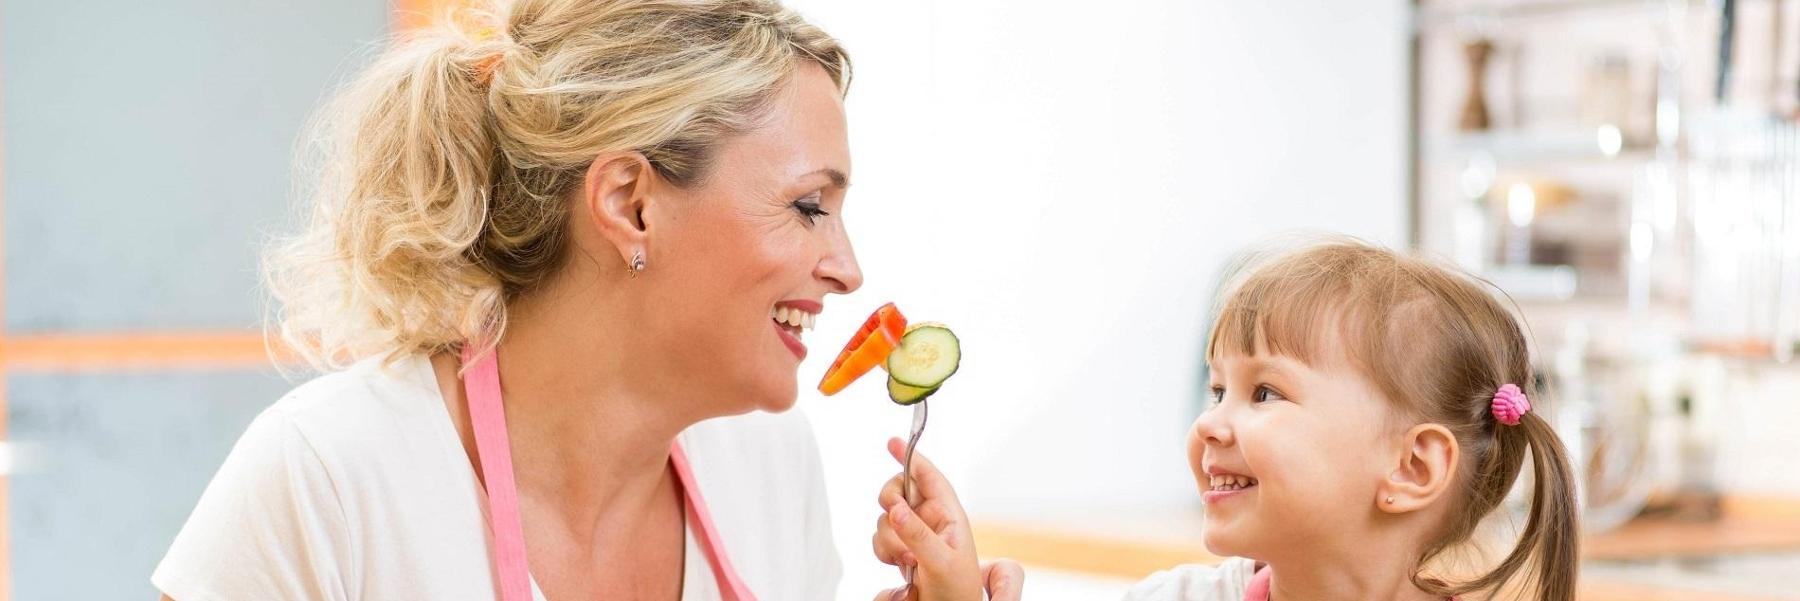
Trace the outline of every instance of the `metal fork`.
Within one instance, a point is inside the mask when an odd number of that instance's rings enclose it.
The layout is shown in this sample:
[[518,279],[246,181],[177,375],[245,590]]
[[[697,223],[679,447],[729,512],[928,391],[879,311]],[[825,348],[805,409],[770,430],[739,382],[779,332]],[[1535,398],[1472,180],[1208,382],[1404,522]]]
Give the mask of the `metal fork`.
[[[903,464],[902,492],[903,498],[909,507],[916,507],[918,501],[914,494],[912,464],[915,449],[921,437],[927,421],[928,411],[928,399],[922,399],[915,405],[911,430]],[[904,599],[912,586],[916,568],[909,566],[904,571],[907,586],[897,590],[891,599],[896,600]]]

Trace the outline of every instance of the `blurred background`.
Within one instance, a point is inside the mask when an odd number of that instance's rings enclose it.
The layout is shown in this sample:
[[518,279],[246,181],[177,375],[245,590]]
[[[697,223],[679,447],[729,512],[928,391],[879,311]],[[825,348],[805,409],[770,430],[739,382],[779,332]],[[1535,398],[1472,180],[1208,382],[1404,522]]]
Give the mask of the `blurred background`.
[[[1117,598],[1131,582],[1178,563],[1215,561],[1200,544],[1200,503],[1185,461],[1184,434],[1203,402],[1202,337],[1223,264],[1249,245],[1293,231],[1333,231],[1446,257],[1493,280],[1521,303],[1534,335],[1540,376],[1556,393],[1547,407],[1581,466],[1586,527],[1583,599],[1793,599],[1800,563],[1800,373],[1800,29],[1800,0],[1368,0],[1030,2],[790,0],[849,47],[858,68],[848,103],[857,184],[847,217],[868,282],[858,294],[832,300],[817,329],[829,341],[885,300],[956,327],[965,344],[964,370],[935,401],[923,447],[959,484],[984,555],[1026,562],[1030,600]],[[147,576],[248,420],[298,382],[279,376],[262,348],[256,250],[289,212],[292,143],[311,108],[397,29],[417,26],[439,0],[0,2],[0,367],[0,599],[154,599]],[[804,389],[800,404],[819,432],[846,577],[840,598],[864,600],[899,577],[867,551],[878,485],[898,470],[882,449],[885,438],[906,433],[910,415],[871,386],[826,399]],[[801,368],[802,383],[822,373],[830,353],[815,353]]]

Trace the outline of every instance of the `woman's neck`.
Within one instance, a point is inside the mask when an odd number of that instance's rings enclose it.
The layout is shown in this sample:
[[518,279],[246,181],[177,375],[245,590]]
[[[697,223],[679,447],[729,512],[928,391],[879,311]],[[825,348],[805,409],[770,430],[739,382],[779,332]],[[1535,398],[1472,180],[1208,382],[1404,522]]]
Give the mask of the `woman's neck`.
[[696,404],[662,394],[642,379],[655,371],[629,349],[633,339],[626,320],[605,318],[594,303],[555,302],[556,296],[547,294],[544,300],[521,302],[509,307],[508,327],[496,351],[516,481],[522,500],[548,504],[573,531],[597,531],[617,517],[643,515],[646,509],[669,502],[674,476],[669,468],[670,446],[678,433],[705,417]]

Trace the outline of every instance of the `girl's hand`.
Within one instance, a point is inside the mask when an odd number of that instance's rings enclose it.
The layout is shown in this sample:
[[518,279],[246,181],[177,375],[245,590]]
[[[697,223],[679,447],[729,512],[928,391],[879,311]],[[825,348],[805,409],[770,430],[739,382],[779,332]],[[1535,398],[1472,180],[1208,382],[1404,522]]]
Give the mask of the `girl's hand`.
[[[1005,559],[980,565],[965,513],[950,483],[923,454],[914,453],[913,483],[921,502],[916,509],[908,506],[901,495],[901,476],[897,475],[883,487],[879,499],[886,513],[879,517],[873,543],[877,558],[904,571],[910,567],[916,568],[912,585],[882,592],[875,597],[879,601],[982,601],[985,597],[997,601],[1017,601],[1021,598],[1024,576],[1022,569],[1017,563]],[[905,443],[897,437],[888,442],[889,453],[904,466]]]

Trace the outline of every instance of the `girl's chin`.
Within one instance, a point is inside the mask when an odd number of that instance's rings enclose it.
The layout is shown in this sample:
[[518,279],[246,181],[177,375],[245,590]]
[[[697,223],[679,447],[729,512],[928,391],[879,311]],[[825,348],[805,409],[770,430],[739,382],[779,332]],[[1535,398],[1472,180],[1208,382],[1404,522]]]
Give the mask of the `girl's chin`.
[[1219,524],[1209,518],[1204,525],[1203,543],[1208,552],[1223,557],[1242,556],[1246,555],[1242,535],[1229,525]]

